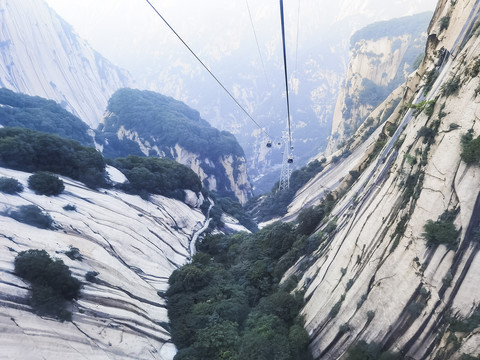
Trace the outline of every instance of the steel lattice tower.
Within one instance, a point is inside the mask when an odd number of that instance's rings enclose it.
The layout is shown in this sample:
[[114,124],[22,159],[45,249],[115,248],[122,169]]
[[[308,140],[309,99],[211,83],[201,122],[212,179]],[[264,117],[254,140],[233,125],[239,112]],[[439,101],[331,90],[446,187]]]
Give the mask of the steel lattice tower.
[[287,132],[283,132],[284,149],[283,156],[281,172],[279,185],[279,189],[280,191],[289,189],[289,181],[291,173],[290,162],[289,164],[290,155],[290,151],[288,138],[288,134]]

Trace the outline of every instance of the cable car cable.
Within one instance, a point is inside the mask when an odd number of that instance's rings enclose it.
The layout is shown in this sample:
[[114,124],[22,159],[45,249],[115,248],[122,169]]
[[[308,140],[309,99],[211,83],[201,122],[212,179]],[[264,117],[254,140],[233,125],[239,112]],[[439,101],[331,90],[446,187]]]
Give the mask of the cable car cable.
[[268,138],[270,138],[269,134],[262,128],[244,108],[226,88],[214,74],[196,54],[190,47],[165,19],[149,0],[145,0],[155,12],[163,21],[177,37],[205,69],[216,81],[224,90],[230,97],[242,110],[259,128]]
[[248,12],[250,20],[256,43],[258,52],[261,62],[264,74],[267,84],[267,85],[270,89],[270,84],[268,78],[262,55],[261,54],[260,48],[257,35],[254,24],[251,12],[249,5],[248,0],[245,0],[246,5]]
[[289,92],[288,83],[287,62],[286,58],[285,31],[284,19],[283,0],[280,0],[281,23],[282,32],[283,52],[284,64],[285,82],[286,90],[287,112],[287,120],[288,130],[289,144],[290,150],[292,147],[292,137],[291,133],[290,112]]

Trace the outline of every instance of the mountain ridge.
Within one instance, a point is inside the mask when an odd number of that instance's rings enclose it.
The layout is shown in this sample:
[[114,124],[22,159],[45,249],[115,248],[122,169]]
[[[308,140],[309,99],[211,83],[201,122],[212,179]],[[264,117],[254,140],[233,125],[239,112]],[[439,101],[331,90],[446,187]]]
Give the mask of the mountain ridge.
[[126,148],[128,152],[143,156],[150,156],[169,157],[193,169],[201,179],[206,188],[223,196],[235,196],[243,205],[253,194],[247,173],[245,156],[243,150],[233,135],[225,131],[220,131],[214,128],[206,121],[200,117],[199,113],[178,100],[153,92],[125,88],[115,92],[109,102],[106,114],[96,134],[97,142],[107,157],[125,156],[122,149]]

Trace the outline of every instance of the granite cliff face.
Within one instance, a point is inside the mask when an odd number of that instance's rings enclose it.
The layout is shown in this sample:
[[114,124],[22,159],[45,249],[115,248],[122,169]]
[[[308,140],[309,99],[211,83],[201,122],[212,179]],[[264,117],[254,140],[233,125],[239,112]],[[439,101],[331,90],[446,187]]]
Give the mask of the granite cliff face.
[[[354,34],[351,40],[350,59],[344,85],[340,89],[333,117],[332,132],[326,150],[326,154],[331,154],[344,145],[352,135],[378,105],[385,100],[388,95],[403,82],[419,63],[424,52],[427,27],[433,13],[428,12],[413,16],[396,19],[370,25]],[[399,96],[389,107],[392,111],[400,100]]]
[[[480,39],[478,30],[480,2],[473,0],[457,2],[442,0],[438,5],[429,27],[425,58],[419,67],[397,91],[401,101],[385,122],[375,129],[363,124],[354,135],[347,156],[341,159],[329,157],[330,165],[297,193],[286,218],[294,218],[303,207],[318,203],[327,190],[337,197],[337,204],[330,217],[319,229],[329,234],[316,252],[291,269],[291,273],[306,267],[301,282],[307,301],[303,311],[311,341],[311,348],[316,359],[336,359],[344,356],[351,346],[361,340],[378,343],[382,351],[397,351],[405,358],[420,359],[458,359],[463,354],[479,356],[480,344],[477,304],[480,300],[480,291],[476,285],[480,268],[478,237],[480,226],[480,169],[478,161],[468,164],[461,159],[462,144],[479,136]],[[375,118],[389,106],[388,99],[371,114]],[[445,236],[433,234],[433,227]],[[453,232],[442,232],[449,227]]]
[[196,152],[190,151],[177,144],[172,147],[165,147],[141,136],[135,131],[127,131],[123,128],[118,131],[118,139],[132,141],[138,145],[143,155],[148,156],[153,156],[168,157],[192,169],[199,177],[208,190],[223,193],[231,193],[238,199],[241,204],[245,204],[253,195],[250,182],[248,178],[245,157],[234,154],[224,154],[212,159],[202,157]]
[[[185,263],[191,255],[195,240],[207,224],[201,211],[178,201],[154,195],[149,201],[114,190],[94,191],[77,182],[64,178],[66,188],[64,193],[56,197],[37,195],[27,188],[28,173],[0,168],[0,175],[17,179],[24,185],[25,191],[17,195],[0,194],[0,275],[0,305],[2,309],[0,319],[2,334],[0,341],[3,356],[7,358],[24,359],[31,358],[68,359],[172,359],[176,349],[170,342],[166,305],[162,295],[168,285],[168,278],[173,271]],[[72,322],[61,322],[34,314],[28,302],[29,284],[14,274],[14,258],[19,252],[30,249],[45,249],[52,257],[62,259],[72,271],[74,277],[82,282],[81,297],[72,304]],[[16,221],[4,214],[8,211],[23,205],[36,205],[54,219],[54,230],[44,230]],[[65,254],[74,247],[78,249],[81,260],[73,260]],[[87,281],[84,275],[94,271],[98,273],[93,282]],[[111,178],[119,177],[110,169]],[[70,210],[64,209],[69,204]]]
[[0,0],[0,87],[5,87],[15,91],[31,95],[35,95],[54,100],[92,127],[96,127],[101,119],[108,100],[116,89],[127,86],[132,86],[133,82],[128,74],[116,67],[89,46],[87,42],[81,39],[74,33],[73,28],[62,19],[42,0]]

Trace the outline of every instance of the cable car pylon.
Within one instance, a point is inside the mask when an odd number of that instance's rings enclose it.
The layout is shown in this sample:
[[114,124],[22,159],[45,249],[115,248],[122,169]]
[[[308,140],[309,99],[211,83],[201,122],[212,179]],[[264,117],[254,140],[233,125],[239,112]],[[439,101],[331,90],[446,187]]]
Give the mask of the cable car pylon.
[[280,0],[280,12],[281,28],[282,36],[283,58],[284,64],[285,86],[286,94],[287,116],[287,127],[288,131],[283,131],[283,136],[285,147],[283,157],[281,173],[279,185],[279,189],[280,191],[289,189],[289,181],[291,173],[290,164],[293,163],[293,153],[291,123],[289,93],[288,79],[287,60],[286,51],[285,30],[284,11],[283,4],[283,0]]
[[284,145],[283,158],[280,178],[279,185],[279,190],[281,191],[289,189],[289,183],[291,172],[292,171],[290,165],[293,162],[291,161],[293,158],[291,152],[291,147],[289,144],[289,135],[287,131],[283,132]]

